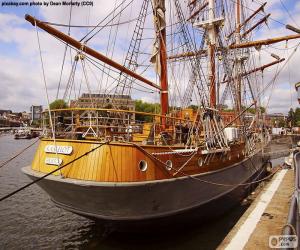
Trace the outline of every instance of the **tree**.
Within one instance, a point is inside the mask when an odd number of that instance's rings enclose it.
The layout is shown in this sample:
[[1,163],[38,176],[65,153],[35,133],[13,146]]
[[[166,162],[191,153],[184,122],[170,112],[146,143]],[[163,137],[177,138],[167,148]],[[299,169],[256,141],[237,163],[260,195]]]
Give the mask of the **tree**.
[[[151,103],[144,102],[140,100],[136,100],[135,103],[135,110],[140,112],[153,113],[159,113],[160,111],[160,105],[156,103],[155,104]],[[144,121],[148,122],[152,121],[152,117],[151,116],[147,116],[138,114],[136,114],[136,119],[140,121]]]
[[278,121],[278,127],[285,127],[286,125],[286,123],[284,119],[282,118],[281,117]]
[[51,110],[54,109],[63,109],[68,108],[68,106],[66,102],[62,99],[58,99],[54,101],[50,104],[50,108]]
[[296,126],[300,126],[300,108],[297,107],[294,113],[294,121]]
[[291,108],[288,113],[287,122],[289,126],[290,127],[296,126],[295,125],[295,113],[293,109],[294,108]]
[[[254,114],[256,113],[256,109],[254,108],[249,108],[248,111],[249,113]],[[265,113],[266,110],[265,107],[260,106],[259,108],[262,114]]]
[[193,104],[187,107],[193,109],[193,111],[197,111],[198,110],[198,106],[197,105],[193,105]]

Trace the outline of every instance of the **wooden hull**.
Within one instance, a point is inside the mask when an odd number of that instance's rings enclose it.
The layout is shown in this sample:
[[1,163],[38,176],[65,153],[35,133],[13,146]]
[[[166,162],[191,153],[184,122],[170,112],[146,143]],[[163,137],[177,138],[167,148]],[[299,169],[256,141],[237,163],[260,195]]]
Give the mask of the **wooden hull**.
[[[50,196],[54,203],[58,206],[70,211],[84,216],[111,223],[122,229],[142,226],[159,225],[160,227],[169,226],[170,223],[174,224],[201,220],[211,218],[223,213],[243,199],[249,190],[253,185],[237,185],[240,183],[246,183],[252,180],[262,177],[265,173],[264,160],[260,151],[259,151],[250,158],[247,158],[233,165],[214,171],[189,176],[161,180],[134,182],[101,182],[77,180],[53,175],[46,178],[38,183]],[[22,171],[33,180],[43,175],[43,173],[37,172],[26,166]]]
[[[181,176],[199,174],[218,170],[232,165],[244,159],[244,144],[233,145],[230,152],[221,152],[209,154],[203,154],[200,150],[194,154],[193,152],[181,153],[173,153],[179,147],[161,146],[136,146],[135,144],[123,143],[112,143],[98,147],[102,144],[92,141],[56,140],[56,146],[71,146],[73,150],[70,155],[59,154],[58,156],[61,160],[63,165],[73,160],[95,148],[100,147],[98,149],[78,160],[77,160],[61,170],[56,172],[55,175],[62,175],[66,178],[88,181],[101,182],[138,182],[171,179]],[[50,165],[45,162],[46,158],[58,158],[55,153],[45,152],[45,148],[49,145],[54,145],[53,140],[42,140],[36,153],[32,165],[32,169],[42,173],[48,173],[58,167],[54,165]],[[143,160],[147,163],[147,171],[141,171],[139,167],[139,162]],[[173,169],[171,170],[166,169],[166,162],[171,160]],[[176,169],[182,169],[176,174]]]

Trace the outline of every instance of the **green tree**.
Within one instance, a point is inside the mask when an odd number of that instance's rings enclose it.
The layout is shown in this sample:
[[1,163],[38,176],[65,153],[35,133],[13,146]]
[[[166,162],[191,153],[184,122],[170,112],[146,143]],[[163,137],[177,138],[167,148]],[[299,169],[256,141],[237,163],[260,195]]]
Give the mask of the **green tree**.
[[[254,114],[256,113],[256,109],[254,108],[249,108],[248,111],[249,113]],[[260,110],[262,114],[265,113],[266,109],[265,111],[265,107],[261,107],[263,106],[259,107]]]
[[287,122],[289,127],[291,127],[295,126],[295,113],[293,109],[294,108],[291,108],[288,113]]
[[193,104],[187,107],[193,109],[193,111],[197,111],[198,110],[198,106],[197,105],[193,105]]
[[[156,103],[155,104],[151,103],[144,102],[140,100],[136,100],[135,103],[135,110],[140,112],[153,113],[159,113],[160,111],[160,105]],[[152,121],[152,117],[151,116],[147,116],[138,114],[136,114],[136,119],[140,121],[143,121],[148,122]]]
[[50,104],[50,108],[51,110],[56,109],[63,109],[68,108],[68,106],[66,102],[62,99],[58,99],[54,101]]
[[278,127],[286,127],[286,121],[282,118],[281,117],[278,121]]
[[294,115],[294,121],[296,126],[300,126],[300,108],[297,107],[295,110]]

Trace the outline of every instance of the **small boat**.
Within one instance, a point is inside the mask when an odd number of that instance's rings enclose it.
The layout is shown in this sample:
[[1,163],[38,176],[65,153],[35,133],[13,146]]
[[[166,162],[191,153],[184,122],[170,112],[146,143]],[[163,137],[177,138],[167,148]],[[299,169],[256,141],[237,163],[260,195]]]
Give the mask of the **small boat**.
[[14,136],[15,139],[31,139],[32,137],[31,131],[29,129],[25,128],[22,128],[18,130],[17,131]]

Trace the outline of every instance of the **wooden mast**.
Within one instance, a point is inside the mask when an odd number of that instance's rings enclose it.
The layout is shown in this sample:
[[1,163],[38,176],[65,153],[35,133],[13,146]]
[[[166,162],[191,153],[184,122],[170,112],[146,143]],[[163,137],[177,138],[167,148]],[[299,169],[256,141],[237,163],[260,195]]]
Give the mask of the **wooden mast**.
[[[241,107],[241,62],[241,58],[240,51],[237,51],[237,56],[235,59],[235,68],[234,73],[235,77],[234,77],[236,80],[234,84],[236,85],[237,105],[236,110],[238,115],[239,113],[240,115]],[[235,42],[237,45],[241,43],[241,36],[240,32],[241,28],[240,29],[241,21],[241,0],[237,0],[236,3],[236,25]]]
[[215,0],[209,0],[208,3],[209,13],[209,17],[208,36],[209,39],[208,44],[208,73],[209,83],[210,89],[209,87],[210,95],[210,107],[215,109],[216,105],[216,93],[215,72],[215,68],[216,70],[215,63],[215,57],[216,37],[216,31],[214,22],[215,16]]
[[[246,48],[255,47],[259,47],[272,44],[295,39],[299,39],[300,38],[300,34],[296,34],[298,35],[291,35],[280,37],[272,38],[261,40],[260,40],[245,42],[237,44],[233,44],[229,45],[228,49]],[[170,60],[183,58],[187,57],[198,56],[206,56],[207,52],[207,50],[202,49],[204,50],[192,51],[191,51],[175,55],[171,55],[167,58]],[[220,50],[224,49],[219,47],[215,49],[219,50],[217,51],[222,51]]]
[[[161,93],[161,115],[165,117],[168,112],[168,105],[169,107],[168,100],[168,88],[167,67],[167,61],[166,40],[166,26],[162,27],[159,28],[161,28],[159,36],[159,40],[160,48],[159,52],[161,67],[160,81]],[[163,1],[160,1],[162,6],[161,7],[165,17],[165,0],[161,0]],[[161,124],[162,122],[162,127],[165,128],[166,124],[166,118],[162,116]]]
[[[269,67],[280,63],[286,60],[283,58],[280,59],[272,62],[259,67],[253,69],[249,71],[242,73],[241,76],[242,77],[246,76],[259,71],[263,71],[265,69]],[[234,79],[230,78],[221,82],[222,83],[228,83],[226,82],[231,81]]]
[[78,49],[95,58],[131,76],[136,79],[141,81],[146,84],[159,90],[161,90],[161,87],[156,85],[156,84],[136,73],[130,70],[122,65],[118,63],[98,52],[92,49],[71,37],[48,25],[33,17],[29,15],[25,15],[25,19],[30,22],[34,27],[35,25],[44,30],[55,37]]
[[300,34],[296,35],[292,35],[280,37],[267,39],[263,40],[254,41],[246,42],[238,44],[233,44],[229,46],[229,49],[245,48],[254,47],[259,47],[265,45],[267,45],[280,42],[285,41],[296,39],[298,39],[300,38]]

